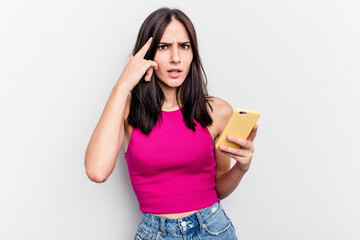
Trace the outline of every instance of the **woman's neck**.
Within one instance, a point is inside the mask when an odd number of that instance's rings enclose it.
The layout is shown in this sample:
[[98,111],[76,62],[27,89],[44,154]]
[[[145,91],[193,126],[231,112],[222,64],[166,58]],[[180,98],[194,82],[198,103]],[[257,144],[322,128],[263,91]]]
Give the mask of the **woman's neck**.
[[164,102],[162,106],[162,110],[168,111],[171,110],[175,110],[180,108],[179,103],[178,105],[176,94],[177,94],[177,90],[178,89],[165,86],[162,84],[160,84],[160,86],[163,92],[164,96]]

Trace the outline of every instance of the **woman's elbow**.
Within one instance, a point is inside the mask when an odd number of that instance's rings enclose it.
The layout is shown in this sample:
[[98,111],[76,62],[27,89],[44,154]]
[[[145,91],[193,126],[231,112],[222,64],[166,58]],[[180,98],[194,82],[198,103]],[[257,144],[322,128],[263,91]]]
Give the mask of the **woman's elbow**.
[[85,166],[85,170],[86,174],[91,181],[98,183],[102,183],[106,181],[108,177],[109,176],[105,174],[100,172],[99,170],[93,167],[86,166],[86,163]]
[[88,178],[92,181],[98,183],[102,183],[106,181],[108,179],[97,175],[87,173]]

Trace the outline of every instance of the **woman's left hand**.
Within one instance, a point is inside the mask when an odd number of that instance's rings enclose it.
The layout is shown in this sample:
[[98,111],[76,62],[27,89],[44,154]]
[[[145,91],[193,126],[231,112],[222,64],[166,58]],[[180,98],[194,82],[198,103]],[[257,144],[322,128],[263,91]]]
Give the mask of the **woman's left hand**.
[[244,172],[248,171],[253,156],[254,148],[253,142],[256,136],[256,135],[258,128],[258,124],[256,124],[252,130],[247,140],[232,136],[227,136],[227,140],[241,146],[241,148],[240,149],[231,147],[229,147],[222,145],[219,146],[220,150],[232,158],[233,158],[238,162],[234,165],[237,167],[242,171]]

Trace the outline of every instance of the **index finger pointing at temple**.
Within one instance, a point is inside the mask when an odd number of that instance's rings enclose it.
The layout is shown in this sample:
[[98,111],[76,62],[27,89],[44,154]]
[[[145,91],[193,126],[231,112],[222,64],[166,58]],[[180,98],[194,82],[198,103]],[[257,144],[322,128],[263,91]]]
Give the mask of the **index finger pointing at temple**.
[[145,56],[147,52],[150,47],[152,41],[152,37],[149,38],[149,39],[144,45],[135,55],[135,57],[138,57],[143,59]]

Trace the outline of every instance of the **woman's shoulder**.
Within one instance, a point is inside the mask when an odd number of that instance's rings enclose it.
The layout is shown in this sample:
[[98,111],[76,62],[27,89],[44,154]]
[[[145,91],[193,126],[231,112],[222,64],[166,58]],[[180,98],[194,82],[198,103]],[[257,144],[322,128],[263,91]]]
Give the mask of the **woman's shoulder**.
[[233,109],[231,105],[226,101],[218,97],[210,97],[208,98],[210,105],[211,105],[213,114],[221,116],[227,116],[232,114],[233,113]]
[[212,112],[210,109],[211,116],[214,122],[217,126],[219,129],[223,129],[233,112],[233,109],[231,105],[226,101],[218,97],[209,97],[208,99],[210,104],[212,108]]

